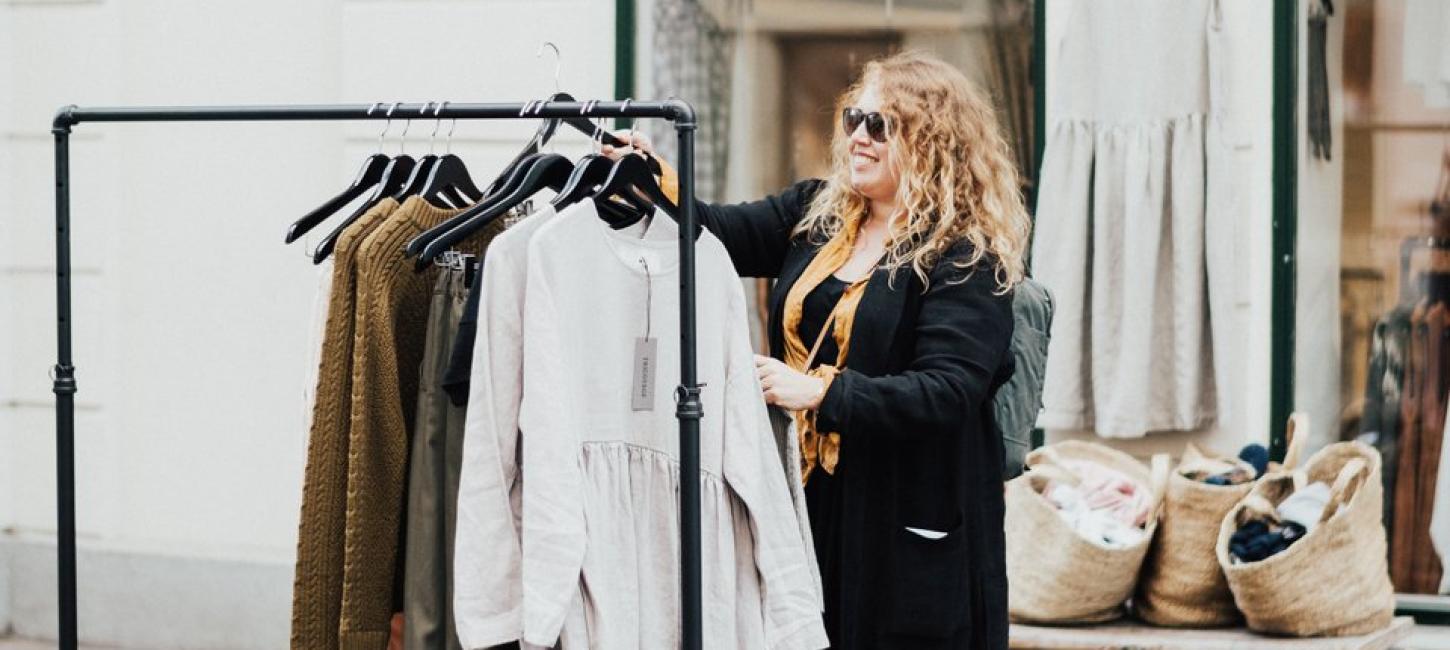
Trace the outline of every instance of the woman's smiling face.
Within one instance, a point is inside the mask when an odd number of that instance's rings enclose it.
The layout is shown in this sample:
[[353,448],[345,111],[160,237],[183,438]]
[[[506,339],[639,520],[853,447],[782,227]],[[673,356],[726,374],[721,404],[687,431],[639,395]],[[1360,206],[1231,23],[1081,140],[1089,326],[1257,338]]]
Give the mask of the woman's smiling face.
[[[893,126],[888,118],[886,125],[886,142],[878,142],[869,135],[866,119],[862,121],[849,136],[850,168],[850,179],[853,190],[874,201],[894,202],[899,178],[892,168],[889,143]],[[877,85],[873,83],[864,88],[854,107],[866,114],[881,111],[882,99]]]

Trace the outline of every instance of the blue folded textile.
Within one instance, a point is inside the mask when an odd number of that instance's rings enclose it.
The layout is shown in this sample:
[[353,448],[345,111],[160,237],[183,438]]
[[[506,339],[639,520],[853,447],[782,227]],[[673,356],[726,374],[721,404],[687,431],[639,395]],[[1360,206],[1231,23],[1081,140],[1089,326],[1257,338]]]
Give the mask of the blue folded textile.
[[1269,459],[1269,452],[1262,444],[1252,443],[1245,446],[1239,453],[1239,458],[1254,467],[1256,473],[1256,477],[1261,476],[1265,473]]
[[1305,534],[1305,528],[1296,522],[1285,522],[1281,525],[1274,525],[1262,520],[1253,520],[1243,524],[1230,538],[1230,553],[1242,562],[1253,562],[1262,560],[1284,551]]

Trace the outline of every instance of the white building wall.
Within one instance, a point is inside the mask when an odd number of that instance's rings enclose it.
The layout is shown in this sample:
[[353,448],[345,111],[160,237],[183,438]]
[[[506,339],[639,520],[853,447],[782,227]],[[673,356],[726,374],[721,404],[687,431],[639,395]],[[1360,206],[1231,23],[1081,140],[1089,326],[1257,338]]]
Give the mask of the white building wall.
[[[300,245],[283,246],[285,227],[348,183],[361,160],[375,149],[382,123],[202,123],[161,125],[81,124],[72,137],[75,362],[77,367],[77,493],[80,552],[80,632],[83,641],[137,647],[283,647],[287,644],[292,568],[306,443],[304,381],[309,365],[316,272]],[[535,57],[546,39],[563,50],[562,88],[582,98],[612,95],[614,3],[608,0],[328,0],[322,1],[0,0],[0,305],[0,468],[0,629],[51,639],[56,631],[54,421],[48,369],[56,360],[51,116],[59,105],[224,104],[408,101],[503,101],[542,97],[554,91],[552,54]],[[499,168],[533,132],[532,123],[459,123],[452,145],[479,177]],[[409,152],[425,150],[433,122],[419,121],[410,130]],[[561,152],[582,150],[581,138],[564,136]],[[394,123],[387,151],[396,151],[401,122]]]

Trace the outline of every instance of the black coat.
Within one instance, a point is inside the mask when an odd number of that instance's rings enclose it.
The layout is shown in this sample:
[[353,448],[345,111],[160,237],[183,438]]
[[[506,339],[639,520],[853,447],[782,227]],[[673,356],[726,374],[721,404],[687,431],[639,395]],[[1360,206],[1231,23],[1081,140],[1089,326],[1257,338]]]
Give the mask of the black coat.
[[[840,526],[840,601],[826,604],[836,649],[1006,648],[1008,623],[1003,520],[1003,446],[991,406],[994,393],[1012,375],[1013,359],[1009,349],[1013,326],[1011,295],[994,295],[996,277],[987,263],[966,271],[949,263],[970,255],[971,245],[963,240],[948,249],[931,273],[927,292],[909,267],[898,272],[891,287],[885,270],[878,269],[857,307],[846,365],[825,395],[817,416],[821,430],[839,432],[842,439],[839,467],[846,516]],[[740,276],[779,278],[770,295],[769,342],[772,356],[783,358],[782,314],[785,296],[820,247],[790,233],[822,182],[806,180],[762,201],[728,206],[696,204],[701,223],[724,243]],[[932,541],[909,531],[907,527],[949,532],[946,537]]]

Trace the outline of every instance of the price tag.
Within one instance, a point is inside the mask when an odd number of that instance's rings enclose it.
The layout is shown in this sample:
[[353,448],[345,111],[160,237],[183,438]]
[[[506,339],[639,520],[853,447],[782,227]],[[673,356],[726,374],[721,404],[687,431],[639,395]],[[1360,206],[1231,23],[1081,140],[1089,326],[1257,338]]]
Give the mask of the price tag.
[[657,362],[658,340],[652,337],[636,337],[633,367],[633,380],[631,386],[631,395],[632,407],[633,411],[650,411],[654,409],[656,383],[655,379]]

